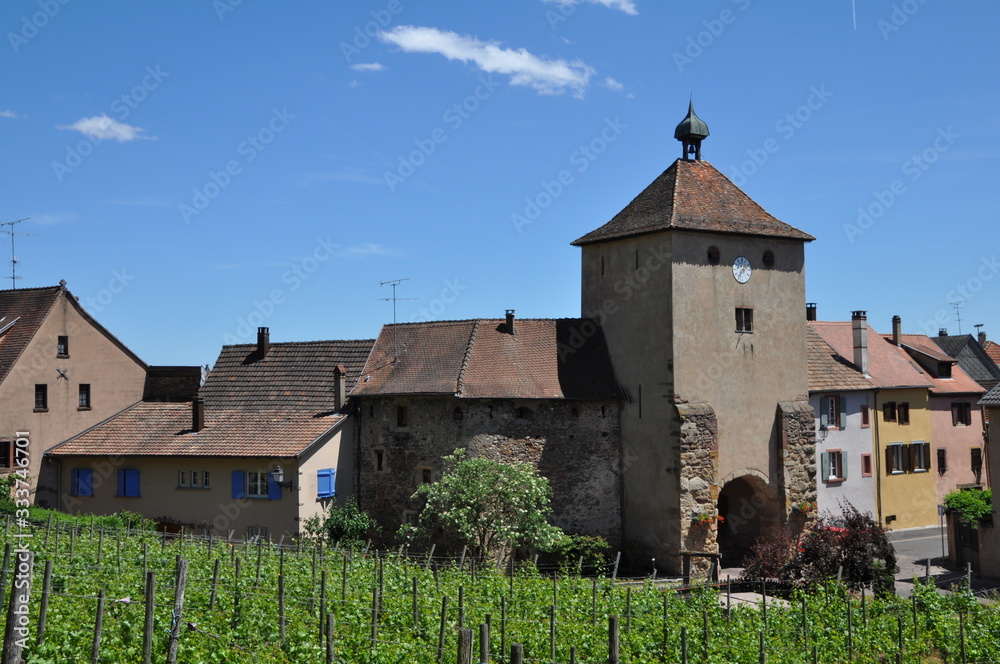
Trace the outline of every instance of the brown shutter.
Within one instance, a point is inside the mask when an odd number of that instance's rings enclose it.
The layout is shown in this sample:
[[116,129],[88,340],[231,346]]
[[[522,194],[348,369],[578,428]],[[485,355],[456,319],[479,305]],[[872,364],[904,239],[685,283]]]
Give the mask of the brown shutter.
[[893,464],[892,446],[890,445],[885,448],[886,465],[887,474],[894,472],[896,470]]

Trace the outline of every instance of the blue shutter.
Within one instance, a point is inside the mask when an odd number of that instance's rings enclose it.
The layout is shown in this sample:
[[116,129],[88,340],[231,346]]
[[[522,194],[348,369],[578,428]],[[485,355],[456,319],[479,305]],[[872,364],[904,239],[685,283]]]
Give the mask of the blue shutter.
[[841,477],[846,480],[848,476],[848,455],[847,451],[841,451]]
[[140,497],[139,485],[140,475],[140,470],[125,470],[125,496],[130,497]]
[[280,500],[282,496],[281,486],[275,482],[270,472],[266,473],[268,484],[268,500]]
[[[828,415],[825,409],[821,412],[820,419],[820,428],[827,428],[829,425],[828,419]],[[821,402],[821,406],[825,406],[826,404]]]
[[81,471],[77,469],[73,469],[71,472],[71,492],[70,492],[72,496],[77,496],[81,495],[79,485],[79,476]]
[[317,473],[317,498],[327,498],[335,496],[335,469],[320,469]]
[[75,495],[86,496],[93,496],[93,469],[78,469],[77,485],[78,493]]
[[846,399],[844,396],[840,396],[839,401],[839,428],[844,431],[847,427],[847,418]]
[[121,497],[126,495],[125,491],[126,479],[126,471],[122,469],[117,470],[116,496]]
[[821,481],[827,481],[829,477],[829,465],[829,453],[823,452],[825,453],[821,453]]
[[242,471],[232,471],[232,498],[237,499],[241,499],[245,497],[245,473]]

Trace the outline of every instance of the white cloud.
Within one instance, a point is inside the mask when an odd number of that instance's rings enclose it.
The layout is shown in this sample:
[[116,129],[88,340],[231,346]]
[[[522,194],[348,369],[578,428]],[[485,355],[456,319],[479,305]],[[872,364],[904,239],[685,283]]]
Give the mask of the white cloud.
[[16,119],[20,117],[18,114],[10,110],[2,110],[0,113],[0,117],[7,118]]
[[43,226],[55,225],[78,220],[81,218],[75,213],[69,212],[58,212],[60,213],[40,214],[33,214],[29,217],[32,223]]
[[622,90],[624,85],[612,77],[609,76],[604,79],[604,86],[611,90],[618,91]]
[[586,2],[593,4],[598,4],[611,9],[616,9],[630,15],[637,15],[638,11],[633,0],[543,0],[543,2],[555,3],[564,6],[574,6]]
[[57,129],[78,131],[87,136],[96,140],[111,139],[120,142],[128,142],[139,139],[153,139],[154,137],[140,135],[145,129],[129,125],[115,120],[103,113],[102,115],[82,118],[72,125],[65,125],[57,126]]
[[405,52],[418,53],[438,53],[451,60],[459,60],[465,63],[472,62],[484,72],[509,75],[511,84],[531,87],[542,94],[560,94],[568,90],[576,97],[582,98],[592,76],[596,73],[594,69],[579,60],[568,62],[561,59],[551,60],[534,55],[524,49],[506,49],[501,47],[499,42],[483,42],[473,37],[427,27],[399,26],[392,30],[378,34],[381,40],[399,47]]
[[386,71],[388,68],[384,65],[375,61],[374,63],[359,63],[351,65],[350,69],[361,72],[377,72]]

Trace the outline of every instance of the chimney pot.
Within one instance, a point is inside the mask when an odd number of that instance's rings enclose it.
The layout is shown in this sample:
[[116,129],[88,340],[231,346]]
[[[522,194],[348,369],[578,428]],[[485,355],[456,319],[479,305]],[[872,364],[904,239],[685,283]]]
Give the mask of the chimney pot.
[[257,354],[261,357],[265,357],[270,348],[269,334],[269,327],[259,327],[257,335]]
[[852,311],[852,323],[854,358],[854,364],[859,371],[866,376],[869,375],[868,370],[867,318],[867,311]]
[[807,321],[817,321],[817,303],[806,303],[806,317]]
[[895,315],[892,319],[892,340],[894,345],[900,346],[901,342],[901,316]]
[[334,406],[335,410],[340,410],[344,406],[346,399],[346,368],[342,365],[337,365],[334,370]]
[[939,336],[943,337],[947,337],[948,336],[948,332],[947,328],[940,328],[939,331]]
[[197,397],[192,400],[192,431],[199,432],[204,429],[205,423],[205,403],[203,397]]
[[515,334],[515,309],[506,309],[506,332],[511,335]]
[[987,342],[987,336],[985,332],[980,331],[978,334],[978,342],[980,346],[985,346]]

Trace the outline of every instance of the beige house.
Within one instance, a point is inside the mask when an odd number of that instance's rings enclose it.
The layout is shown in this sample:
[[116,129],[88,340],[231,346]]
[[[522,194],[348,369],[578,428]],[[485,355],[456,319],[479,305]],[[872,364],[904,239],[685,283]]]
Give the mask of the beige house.
[[104,422],[52,449],[47,456],[59,469],[59,492],[70,511],[103,514],[126,510],[141,513],[170,529],[183,528],[216,535],[259,536],[295,535],[301,531],[302,521],[321,512],[325,506],[354,494],[354,419],[346,405],[347,391],[355,384],[373,341],[326,341],[271,344],[268,328],[259,329],[257,344],[225,346],[195,400],[187,403],[143,402],[132,404]]
[[40,506],[61,507],[56,500],[56,478],[51,468],[43,464],[43,454],[53,446],[104,420],[147,395],[166,398],[179,391],[191,397],[200,377],[197,368],[150,368],[107,330],[93,319],[66,288],[65,281],[58,286],[0,291],[0,473],[9,472],[26,458],[34,502]]
[[[978,536],[980,572],[982,576],[994,579],[1000,579],[1000,525],[997,521],[997,515],[1000,510],[1000,495],[993,491],[993,522],[979,527]],[[1000,480],[1000,465],[995,460],[1000,458],[1000,427],[993,426],[989,428],[988,457],[994,460],[988,467],[990,485],[995,488]],[[1000,384],[988,392],[979,402],[994,423],[1000,422]]]

